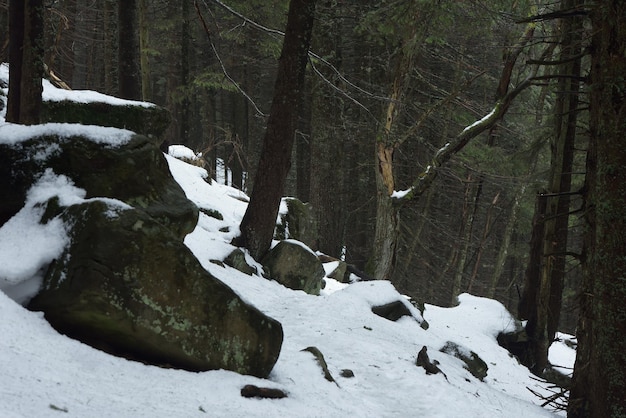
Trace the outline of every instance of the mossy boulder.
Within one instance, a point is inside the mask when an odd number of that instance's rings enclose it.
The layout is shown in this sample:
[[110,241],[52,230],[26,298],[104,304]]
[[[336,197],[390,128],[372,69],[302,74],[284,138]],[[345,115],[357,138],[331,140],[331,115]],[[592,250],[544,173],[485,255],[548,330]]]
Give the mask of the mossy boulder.
[[256,268],[247,263],[245,252],[239,248],[235,248],[224,260],[223,263],[244,273],[248,275],[252,275],[258,273]]
[[311,204],[301,202],[298,198],[289,197],[283,199],[288,211],[280,216],[280,222],[276,227],[275,236],[276,240],[294,239],[302,242],[310,248],[316,249],[318,240],[317,225]]
[[69,229],[71,244],[49,268],[44,280],[43,289],[30,302],[29,308],[44,312],[46,319],[59,331],[104,351],[151,364],[197,371],[224,369],[266,378],[279,356],[283,335],[281,324],[243,301],[229,288],[205,270],[185,245],[170,231],[143,211],[113,206],[109,202],[98,199],[64,208],[52,207],[51,211],[60,211],[60,216]]
[[350,283],[350,272],[347,270],[348,264],[343,261],[338,261],[336,268],[331,271],[328,275],[328,277],[336,280],[342,283]]
[[101,102],[80,103],[73,101],[66,100],[62,101],[43,101],[41,117],[42,122],[74,123],[121,128],[129,130],[149,137],[155,145],[159,146],[171,121],[171,115],[166,109],[155,105],[139,104],[118,105]]
[[197,222],[198,210],[194,204],[187,199],[184,192],[171,175],[167,162],[159,149],[144,135],[133,135],[125,144],[115,146],[81,136],[62,137],[55,135],[41,135],[13,145],[0,144],[0,176],[6,180],[0,187],[0,198],[4,202],[0,207],[0,225],[21,209],[28,189],[46,169],[51,169],[58,175],[65,175],[74,181],[75,185],[87,191],[86,198],[99,197],[108,197],[120,200],[146,213],[170,229],[178,238],[182,238],[194,229]]
[[293,240],[285,240],[280,242],[273,248],[268,253],[263,259],[262,263],[268,273],[269,277],[289,288],[296,290],[302,290],[309,294],[315,295],[319,295],[323,284],[323,279],[325,272],[321,262],[318,258],[310,249],[300,242]]

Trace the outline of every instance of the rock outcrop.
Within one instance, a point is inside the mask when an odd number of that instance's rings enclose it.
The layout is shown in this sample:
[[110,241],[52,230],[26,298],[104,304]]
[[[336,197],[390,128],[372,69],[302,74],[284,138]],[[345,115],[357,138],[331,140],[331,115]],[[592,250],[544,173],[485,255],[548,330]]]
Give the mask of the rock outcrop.
[[97,200],[65,208],[60,215],[66,225],[72,225],[70,233],[71,245],[48,270],[42,291],[30,302],[30,308],[44,312],[47,319],[58,331],[108,352],[153,364],[198,371],[222,368],[261,377],[268,375],[279,355],[283,335],[280,323],[267,317],[255,308],[245,303],[229,288],[202,268],[189,249],[166,228],[143,211],[111,207],[104,202]]
[[116,105],[104,102],[98,102],[80,103],[68,100],[60,101],[43,101],[41,118],[43,122],[76,123],[86,125],[92,125],[112,127],[127,129],[150,138],[155,145],[160,145],[163,135],[171,121],[171,116],[167,110],[161,107],[153,105]]
[[285,240],[280,242],[273,248],[268,253],[263,259],[262,263],[271,279],[275,280],[287,287],[296,290],[302,290],[309,294],[315,295],[319,295],[320,291],[323,286],[323,278],[325,274],[322,264],[314,253],[300,242],[292,240]]
[[297,198],[289,197],[282,199],[287,208],[287,212],[280,215],[280,222],[276,227],[275,239],[279,240],[292,239],[302,242],[310,248],[316,249],[318,236],[317,231],[317,225],[312,207],[309,203],[304,203]]
[[87,192],[86,198],[97,197],[108,197],[120,200],[138,209],[142,210],[172,230],[180,239],[193,230],[197,222],[198,210],[186,197],[183,191],[171,176],[167,163],[159,149],[147,138],[141,135],[134,135],[122,146],[114,146],[97,142],[83,136],[71,136],[63,137],[45,134],[13,145],[0,144],[0,176],[8,181],[0,189],[0,198],[3,202],[0,211],[0,224],[5,222],[22,208],[27,191],[36,179],[48,168],[58,175],[64,175],[73,180],[76,186],[83,189]]
[[6,125],[0,135],[0,175],[4,180],[0,186],[0,226],[21,210],[33,185],[44,175],[63,176],[85,192],[71,202],[53,197],[38,204],[44,207],[41,224],[59,218],[65,226],[70,243],[45,272],[42,289],[30,301],[30,309],[43,311],[46,318],[59,331],[107,352],[154,365],[195,370],[225,369],[266,378],[279,357],[283,336],[281,325],[242,300],[229,288],[205,270],[182,241],[197,223],[198,210],[171,176],[167,162],[157,146],[155,138],[165,128],[144,112],[153,112],[153,108],[102,108],[81,109],[81,104],[67,103],[63,116],[53,116],[48,106],[46,117],[57,121],[91,123],[137,129],[153,138],[117,129],[54,124],[29,127]]

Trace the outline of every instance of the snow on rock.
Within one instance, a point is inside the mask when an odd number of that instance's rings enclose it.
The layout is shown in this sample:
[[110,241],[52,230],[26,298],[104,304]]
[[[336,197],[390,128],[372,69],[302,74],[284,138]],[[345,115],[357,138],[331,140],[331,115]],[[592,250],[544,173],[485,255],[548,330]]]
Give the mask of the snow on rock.
[[63,175],[56,175],[51,169],[47,169],[41,177],[28,191],[24,207],[15,215],[0,227],[0,289],[19,303],[25,303],[36,294],[42,281],[44,270],[50,262],[59,256],[70,242],[66,227],[58,216],[43,223],[42,218],[46,208],[45,203],[56,195],[60,206],[68,206],[91,200],[102,200],[110,207],[111,216],[115,215],[116,211],[131,208],[123,202],[108,198],[99,198],[85,199],[86,191],[76,187],[70,179]]
[[47,80],[43,79],[43,86],[42,99],[45,101],[57,102],[66,100],[81,103],[94,103],[92,102],[105,103],[117,106],[131,106],[152,107],[156,105],[146,102],[123,99],[103,94],[95,91],[87,90],[67,90],[58,88],[53,85]]
[[[42,79],[42,85],[43,89],[42,94],[42,100],[47,101],[64,101],[66,100],[81,103],[90,103],[97,102],[120,106],[129,105],[147,107],[151,107],[155,104],[144,102],[122,99],[100,93],[95,91],[87,90],[67,90],[58,88],[45,79]],[[7,63],[2,63],[0,66],[0,80],[8,84],[9,80],[9,67]],[[6,94],[7,89],[4,89]]]
[[197,154],[191,149],[183,145],[170,145],[168,148],[168,155],[178,159],[185,159],[191,161],[195,160],[199,158],[199,154]]
[[0,144],[16,144],[34,138],[41,136],[51,136],[55,135],[61,138],[67,138],[78,136],[87,138],[97,143],[109,145],[113,147],[123,145],[129,141],[134,133],[124,129],[75,124],[57,123],[49,123],[29,126],[9,123],[3,123],[0,127]]

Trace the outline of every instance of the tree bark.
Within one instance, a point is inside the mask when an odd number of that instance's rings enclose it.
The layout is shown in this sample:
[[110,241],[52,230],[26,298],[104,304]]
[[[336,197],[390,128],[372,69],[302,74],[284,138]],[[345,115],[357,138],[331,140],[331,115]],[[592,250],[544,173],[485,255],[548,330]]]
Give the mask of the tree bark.
[[6,118],[7,122],[19,123],[29,125],[40,123],[42,95],[42,80],[44,73],[43,59],[44,49],[43,35],[44,31],[44,5],[43,0],[30,0],[18,1],[12,0],[9,5],[10,21],[10,84]]
[[[529,338],[529,352],[531,356],[528,366],[536,374],[541,375],[548,365],[548,351],[558,329],[562,300],[563,285],[565,276],[569,218],[570,196],[575,141],[576,137],[580,83],[576,77],[564,77],[559,79],[557,97],[554,109],[555,126],[551,147],[551,170],[547,194],[542,195],[545,211],[542,215],[542,242],[534,244],[540,246],[542,256],[538,261],[539,269],[528,269],[527,273],[538,274],[538,277],[527,277],[524,289],[524,298],[529,309],[527,313],[528,322],[526,328]],[[562,64],[558,68],[558,73],[565,76],[579,76],[581,72],[581,61],[583,21],[580,17],[569,17],[562,22],[561,49],[559,60]],[[580,0],[568,0],[563,2],[563,7],[574,7],[579,4]],[[535,290],[528,286],[539,286]]]
[[118,41],[119,67],[118,82],[119,80],[119,94],[122,98],[134,100],[141,100],[142,96],[141,87],[140,52],[138,29],[139,29],[137,0],[118,0],[119,37]]
[[22,45],[24,41],[24,3],[20,0],[9,0],[9,7],[9,71],[10,87],[8,93],[8,98],[6,116],[6,122],[19,123],[20,117],[21,85],[23,58],[23,52]]
[[279,207],[291,161],[291,156],[303,94],[305,72],[315,12],[315,0],[290,0],[287,24],[277,75],[274,96],[271,107],[259,163],[249,204],[240,226],[241,235],[235,240],[237,244],[246,247],[254,258],[261,259],[270,247],[273,235]]
[[148,7],[147,0],[139,0],[139,7],[138,11],[139,21],[139,29],[140,59],[141,82],[142,92],[142,100],[147,101],[152,101],[152,90],[150,64],[148,49],[150,47],[149,36]]
[[590,79],[590,147],[588,153],[585,205],[588,228],[585,239],[585,257],[583,264],[583,288],[581,294],[581,312],[577,331],[578,347],[568,410],[568,418],[624,417],[626,413],[626,327],[626,244],[624,238],[626,231],[626,103],[624,76],[626,72],[626,6],[623,2],[604,0],[595,3],[591,16],[593,37]]

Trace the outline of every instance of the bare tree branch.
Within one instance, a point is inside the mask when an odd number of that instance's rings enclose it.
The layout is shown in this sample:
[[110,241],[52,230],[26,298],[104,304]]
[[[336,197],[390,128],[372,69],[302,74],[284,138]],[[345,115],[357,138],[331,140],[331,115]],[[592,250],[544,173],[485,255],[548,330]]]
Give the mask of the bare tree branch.
[[[315,52],[309,51],[309,57],[320,62],[330,69],[342,82],[359,93],[369,98],[384,101],[389,101],[388,97],[377,95],[362,88],[346,78],[334,65]],[[250,19],[219,0],[209,0],[235,16],[241,19],[252,27],[263,32],[273,35],[284,37],[284,32],[276,29],[269,28]],[[334,84],[317,69],[313,70],[323,81],[331,86],[331,88],[340,92],[360,107],[366,110],[370,114],[372,113],[361,103],[342,89]],[[202,2],[208,7],[206,0]],[[308,61],[313,65],[313,61]]]
[[243,89],[230,75],[227,70],[214,44],[211,39],[210,31],[199,8],[197,0],[195,0],[194,3],[197,13],[200,19],[210,44],[213,52],[217,59],[224,75],[236,88],[249,102],[253,107],[258,115],[265,117],[267,117],[267,115],[261,111],[254,101]]
[[508,110],[514,98],[527,88],[532,85],[532,76],[527,78],[497,102],[491,112],[481,119],[468,126],[454,138],[437,151],[431,162],[421,174],[417,178],[409,189],[401,192],[394,192],[393,196],[395,205],[401,205],[421,195],[432,184],[438,173],[437,169],[449,160],[466,145],[470,140],[489,129],[502,119]]

